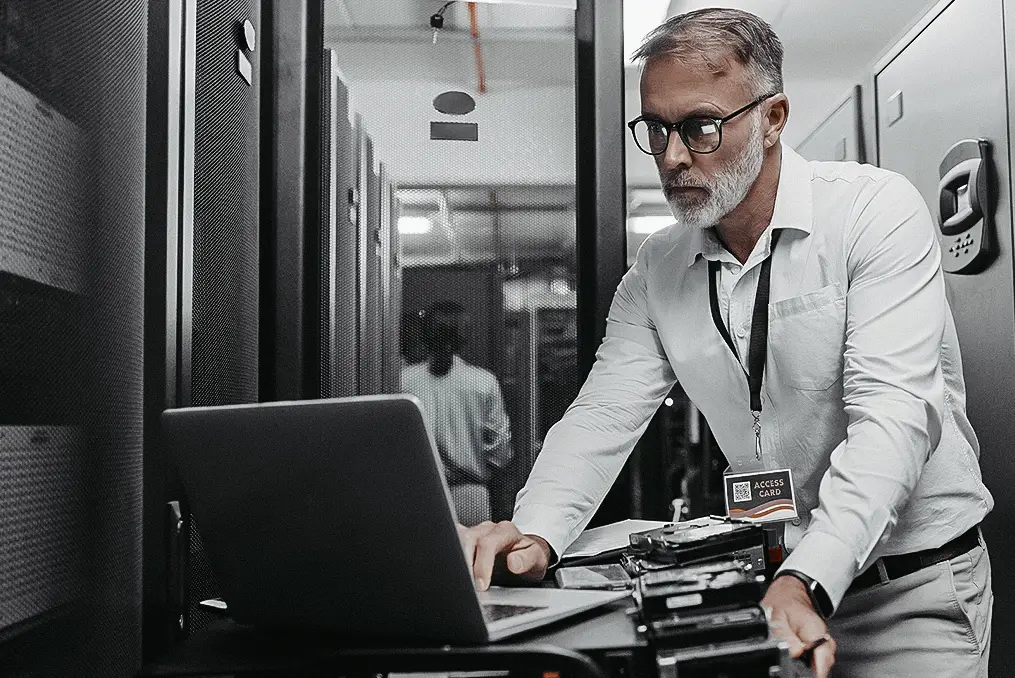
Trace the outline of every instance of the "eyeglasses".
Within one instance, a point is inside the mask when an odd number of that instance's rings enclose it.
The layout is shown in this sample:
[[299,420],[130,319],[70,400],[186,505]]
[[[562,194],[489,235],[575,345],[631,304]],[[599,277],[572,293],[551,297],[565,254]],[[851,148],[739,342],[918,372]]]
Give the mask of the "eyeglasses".
[[672,132],[676,131],[688,149],[696,154],[707,154],[715,152],[721,145],[723,124],[750,110],[778,93],[771,93],[758,99],[724,117],[694,116],[674,123],[670,123],[641,116],[627,123],[641,152],[655,156],[665,154]]

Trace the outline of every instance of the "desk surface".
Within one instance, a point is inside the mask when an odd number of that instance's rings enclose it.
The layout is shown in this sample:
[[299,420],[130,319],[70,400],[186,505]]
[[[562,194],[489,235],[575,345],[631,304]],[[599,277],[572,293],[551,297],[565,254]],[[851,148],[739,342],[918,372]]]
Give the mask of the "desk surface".
[[532,645],[551,645],[583,653],[623,648],[641,647],[648,645],[636,632],[636,625],[626,612],[634,607],[633,600],[623,600],[574,618],[515,637],[506,641],[519,646]]
[[[333,641],[312,638],[297,634],[282,638],[223,619],[196,633],[175,648],[165,657],[146,666],[141,676],[171,676],[290,669],[318,666],[325,662],[365,661],[369,656],[394,656],[410,666],[412,662],[428,658],[500,656],[553,655],[583,654],[638,647],[646,644],[637,635],[634,623],[626,612],[633,603],[625,600],[484,647],[448,648],[342,648]],[[389,670],[400,670],[395,663]]]

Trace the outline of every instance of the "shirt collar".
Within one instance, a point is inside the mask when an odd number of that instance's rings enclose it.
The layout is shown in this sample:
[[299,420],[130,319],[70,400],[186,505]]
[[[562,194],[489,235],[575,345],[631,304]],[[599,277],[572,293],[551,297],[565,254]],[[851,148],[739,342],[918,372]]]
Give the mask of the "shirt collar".
[[[769,234],[776,229],[790,229],[797,230],[809,235],[812,231],[813,221],[813,207],[811,186],[812,172],[808,161],[783,144],[781,166],[775,206],[772,219],[765,234]],[[716,260],[725,250],[716,236],[714,228],[696,229],[691,234],[691,240],[688,255],[688,266],[693,265],[699,256]]]

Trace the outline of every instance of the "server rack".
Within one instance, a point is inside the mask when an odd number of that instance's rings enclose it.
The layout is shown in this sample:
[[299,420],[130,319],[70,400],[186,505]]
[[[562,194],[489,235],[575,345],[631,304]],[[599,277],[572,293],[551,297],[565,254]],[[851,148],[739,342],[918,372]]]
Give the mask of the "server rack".
[[259,396],[260,260],[260,149],[261,55],[265,41],[259,0],[187,0],[151,4],[149,31],[153,45],[163,48],[149,52],[148,169],[150,199],[146,240],[148,300],[146,311],[146,418],[144,539],[145,551],[143,638],[145,657],[154,657],[180,636],[205,624],[210,617],[196,606],[197,601],[219,593],[196,526],[191,524],[184,494],[158,436],[158,416],[164,408],[256,402]]
[[[982,168],[991,175],[990,191],[996,195],[984,205],[995,223],[988,234],[992,252],[984,269],[945,273],[946,288],[960,347],[965,380],[966,412],[980,443],[980,464],[984,479],[995,500],[995,508],[983,525],[993,568],[994,620],[1005,620],[1015,614],[1015,593],[1002,584],[1015,569],[1015,554],[1001,546],[1008,539],[1008,512],[1015,502],[1015,469],[1010,454],[1015,427],[1011,412],[1015,396],[1015,261],[1012,231],[1012,120],[1007,116],[1015,85],[1009,61],[1015,53],[1012,30],[1015,25],[1015,3],[998,0],[947,0],[934,7],[923,20],[875,66],[873,73],[875,127],[878,164],[906,175],[922,193],[936,219],[940,217],[940,164],[953,144],[966,139],[987,141],[991,151]],[[1003,651],[991,653],[991,674],[1010,675],[1015,668],[1015,658]],[[993,624],[993,646],[1002,649],[1013,636],[1008,624]],[[951,239],[939,234],[947,272]]]
[[382,162],[379,167],[379,187],[378,198],[380,211],[379,218],[379,247],[378,258],[381,267],[378,294],[380,308],[379,319],[381,336],[380,349],[382,392],[395,393],[401,391],[400,376],[401,361],[399,344],[401,309],[401,277],[399,268],[397,216],[397,206],[394,189],[386,165]]
[[145,90],[146,4],[138,1],[9,0],[0,7],[0,511],[0,551],[3,561],[0,588],[0,675],[105,675],[130,673],[137,667],[141,563],[142,413]]
[[329,121],[330,145],[327,179],[330,198],[329,228],[331,232],[330,280],[331,296],[330,363],[323,366],[326,376],[322,393],[327,396],[349,396],[358,393],[359,317],[357,268],[358,255],[357,234],[357,209],[358,197],[357,174],[354,162],[355,143],[354,130],[350,116],[348,88],[341,75],[335,52],[329,50],[326,57],[330,72],[328,79],[330,96],[326,103]]

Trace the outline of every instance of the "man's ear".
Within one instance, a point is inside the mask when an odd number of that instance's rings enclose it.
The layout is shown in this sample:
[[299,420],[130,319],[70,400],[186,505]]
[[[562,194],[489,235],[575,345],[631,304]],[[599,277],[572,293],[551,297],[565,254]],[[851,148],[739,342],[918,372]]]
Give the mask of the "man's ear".
[[789,117],[789,104],[788,97],[781,93],[768,100],[765,104],[765,121],[763,139],[765,149],[771,148],[778,144]]

